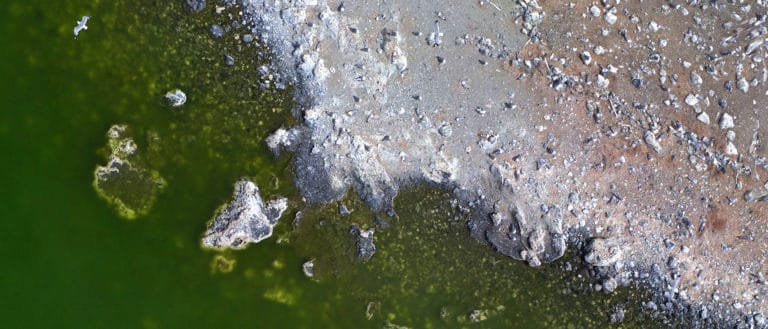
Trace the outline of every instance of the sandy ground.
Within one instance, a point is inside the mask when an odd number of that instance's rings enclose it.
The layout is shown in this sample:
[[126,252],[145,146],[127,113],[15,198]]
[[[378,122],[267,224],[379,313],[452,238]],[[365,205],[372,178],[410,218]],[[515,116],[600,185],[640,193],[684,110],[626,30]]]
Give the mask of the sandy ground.
[[296,152],[294,167],[297,184],[308,202],[327,202],[341,198],[352,188],[374,209],[389,213],[398,189],[416,184],[435,184],[453,191],[462,208],[472,212],[469,232],[507,256],[538,266],[561,257],[566,247],[582,249],[585,261],[595,266],[596,280],[606,291],[639,280],[658,293],[648,306],[669,312],[691,312],[695,326],[735,325],[765,327],[766,293],[765,271],[768,248],[766,162],[762,140],[766,123],[766,7],[761,1],[751,3],[639,1],[572,2],[497,1],[271,1],[243,0],[241,5],[259,40],[270,46],[274,54],[273,83],[293,85],[297,104],[294,114],[303,124],[277,131],[268,141],[274,150]]

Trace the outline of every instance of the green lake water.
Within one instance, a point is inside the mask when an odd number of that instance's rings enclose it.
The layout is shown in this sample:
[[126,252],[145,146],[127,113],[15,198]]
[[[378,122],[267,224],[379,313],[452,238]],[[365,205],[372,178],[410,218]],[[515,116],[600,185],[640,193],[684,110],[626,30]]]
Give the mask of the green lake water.
[[[464,217],[450,210],[448,194],[430,189],[405,190],[396,200],[399,219],[385,218],[392,226],[376,231],[377,254],[365,264],[355,259],[353,238],[347,233],[351,223],[373,227],[372,215],[354,197],[344,201],[355,212],[349,217],[339,217],[337,204],[309,207],[301,203],[290,177],[290,155],[274,158],[265,147],[264,138],[278,127],[292,125],[288,92],[259,91],[257,68],[264,63],[257,47],[238,41],[243,30],[233,29],[221,40],[208,36],[209,25],[230,21],[214,14],[211,5],[201,14],[186,12],[179,1],[34,1],[8,0],[0,8],[0,102],[0,176],[0,205],[3,267],[0,276],[0,328],[381,328],[389,324],[421,328],[565,328],[606,327],[614,305],[623,305],[627,318],[618,326],[633,328],[658,326],[637,305],[639,290],[623,288],[612,294],[592,292],[577,254],[536,270],[498,254],[468,237]],[[94,167],[106,163],[106,131],[117,122],[130,125],[144,161],[168,182],[147,215],[125,221],[92,187]],[[283,194],[292,201],[273,237],[241,251],[220,253],[200,248],[199,240],[216,208],[230,198],[234,181],[246,176],[258,183],[265,198]],[[178,87],[186,92],[190,100],[178,110],[164,104],[162,94]],[[317,280],[305,278],[300,266],[309,259],[315,259]],[[93,16],[76,41],[71,30],[82,15]],[[235,260],[232,272],[221,272],[216,259]],[[305,217],[296,228],[290,222],[299,209]],[[224,65],[225,52],[236,58],[233,66]],[[573,265],[573,271],[560,271],[566,261]],[[471,323],[473,313],[484,321]]]

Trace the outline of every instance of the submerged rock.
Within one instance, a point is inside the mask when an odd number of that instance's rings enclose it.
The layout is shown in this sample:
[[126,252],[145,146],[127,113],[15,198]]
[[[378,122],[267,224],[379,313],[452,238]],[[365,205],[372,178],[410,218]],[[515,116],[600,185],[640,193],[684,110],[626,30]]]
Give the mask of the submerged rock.
[[104,165],[95,168],[93,185],[100,197],[104,199],[116,208],[120,216],[129,219],[133,219],[148,212],[155,201],[157,194],[165,187],[165,181],[157,172],[141,166],[141,161],[137,157],[138,146],[131,136],[127,124],[113,125],[107,134],[110,153],[108,162]]
[[364,261],[370,260],[373,256],[376,250],[373,239],[374,229],[369,229],[367,230],[361,229],[358,225],[354,224],[350,228],[350,234],[354,236],[356,240],[355,246],[356,248],[358,258]]
[[224,274],[226,273],[230,273],[234,270],[236,263],[236,259],[230,256],[221,254],[214,256],[211,262],[211,272],[214,274],[220,273]]
[[253,182],[246,180],[241,180],[236,183],[232,201],[220,208],[211,223],[202,240],[203,246],[215,248],[226,248],[239,249],[244,248],[246,244],[259,242],[271,236],[275,225],[280,217],[287,207],[287,198],[280,198],[270,201],[265,205],[260,195],[259,189]]

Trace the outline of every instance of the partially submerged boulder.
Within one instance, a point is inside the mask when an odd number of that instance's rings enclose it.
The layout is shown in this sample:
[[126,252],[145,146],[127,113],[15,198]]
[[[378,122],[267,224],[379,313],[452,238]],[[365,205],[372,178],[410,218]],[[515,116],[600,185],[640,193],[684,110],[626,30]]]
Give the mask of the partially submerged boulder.
[[107,201],[117,209],[119,215],[127,219],[133,219],[148,212],[154,203],[158,194],[165,186],[165,180],[155,171],[144,167],[137,155],[138,148],[130,133],[127,125],[119,124],[111,127],[107,134],[110,153],[108,162],[102,166],[97,166],[94,173],[94,180],[93,184],[100,197]]
[[219,209],[207,230],[202,240],[203,247],[242,249],[249,243],[257,243],[271,236],[275,225],[287,207],[287,198],[274,199],[265,204],[260,195],[259,189],[253,182],[246,180],[241,180],[236,183],[232,201]]

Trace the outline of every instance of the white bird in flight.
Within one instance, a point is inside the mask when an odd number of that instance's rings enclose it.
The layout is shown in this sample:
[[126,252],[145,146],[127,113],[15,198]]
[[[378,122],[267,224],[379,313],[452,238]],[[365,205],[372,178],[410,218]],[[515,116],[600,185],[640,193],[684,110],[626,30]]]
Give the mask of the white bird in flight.
[[89,20],[90,16],[83,16],[81,20],[77,22],[77,24],[74,28],[74,35],[76,39],[81,30],[87,30],[88,28],[86,25],[87,21]]

